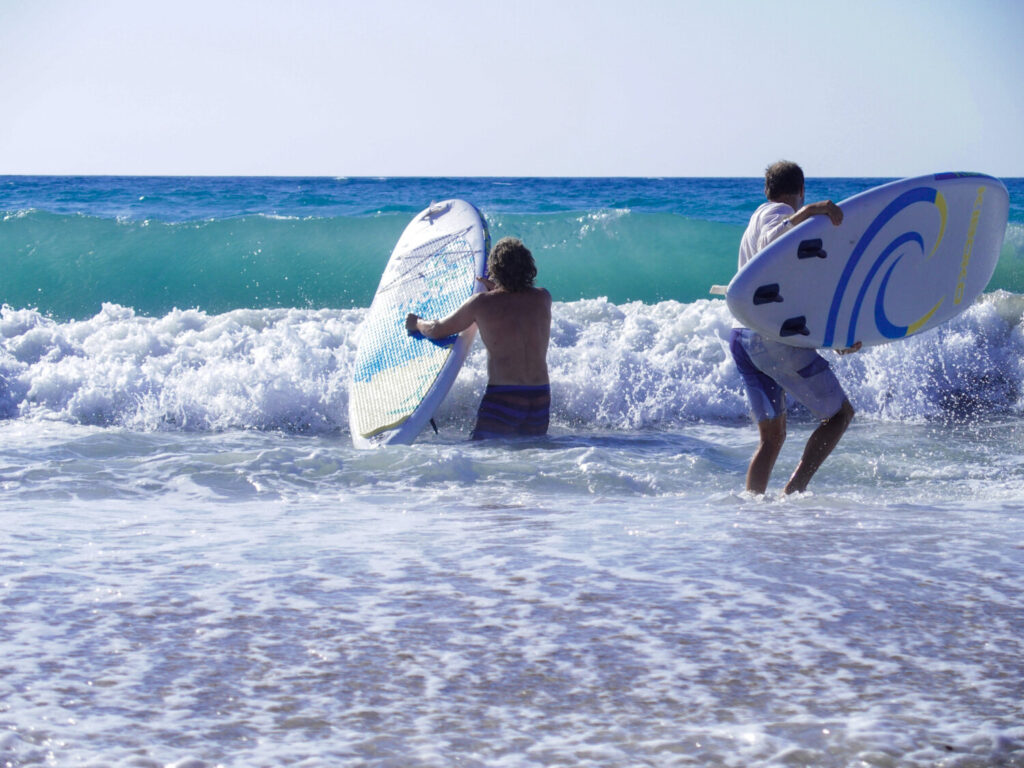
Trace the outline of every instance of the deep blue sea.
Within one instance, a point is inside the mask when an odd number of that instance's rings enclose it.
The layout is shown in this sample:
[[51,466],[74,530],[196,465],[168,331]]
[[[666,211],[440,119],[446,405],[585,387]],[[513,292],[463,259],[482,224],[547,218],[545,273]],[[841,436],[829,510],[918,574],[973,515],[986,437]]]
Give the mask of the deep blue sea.
[[[1012,206],[1000,263],[986,292],[967,312],[928,333],[831,361],[858,415],[804,496],[778,498],[814,421],[798,406],[767,497],[741,492],[756,435],[726,342],[733,318],[707,287],[732,278],[741,232],[763,197],[762,179],[288,178],[16,177],[0,177],[0,765],[250,766],[664,766],[957,768],[1024,765],[1024,179],[1005,179]],[[470,444],[466,440],[486,378],[486,359],[478,342],[436,419],[440,429],[410,446],[356,452],[347,429],[348,388],[360,324],[392,248],[409,220],[431,200],[467,198],[483,212],[493,237],[523,237],[555,302],[549,362],[554,402],[550,438],[521,444]],[[891,179],[810,179],[806,198],[841,200]]]

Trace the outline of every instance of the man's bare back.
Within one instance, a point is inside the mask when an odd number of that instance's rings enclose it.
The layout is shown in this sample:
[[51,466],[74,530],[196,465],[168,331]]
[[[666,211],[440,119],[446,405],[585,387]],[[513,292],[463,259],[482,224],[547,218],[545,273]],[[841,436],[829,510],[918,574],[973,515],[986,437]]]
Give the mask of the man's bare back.
[[546,356],[549,343],[551,316],[551,296],[545,288],[533,288],[512,292],[487,282],[490,290],[473,296],[448,317],[434,321],[424,320],[411,313],[407,319],[407,328],[430,338],[442,338],[460,332],[475,322],[488,352],[488,379],[490,385],[541,385],[549,383]]
[[490,384],[539,385],[549,383],[546,358],[549,342],[551,319],[551,296],[545,288],[533,288],[517,292],[507,292],[500,288],[477,295],[475,320],[482,339],[488,351],[488,376]]

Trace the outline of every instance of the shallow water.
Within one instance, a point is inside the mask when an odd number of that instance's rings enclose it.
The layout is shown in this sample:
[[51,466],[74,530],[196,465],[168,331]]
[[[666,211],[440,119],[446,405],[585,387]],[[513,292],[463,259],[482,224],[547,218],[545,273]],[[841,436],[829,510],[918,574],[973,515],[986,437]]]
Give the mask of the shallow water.
[[[570,435],[510,447],[470,445],[454,438],[369,453],[352,450],[347,437],[241,432],[201,435],[139,433],[62,425],[4,424],[0,471],[5,503],[0,518],[3,687],[0,752],[9,764],[600,765],[845,766],[1024,765],[1022,661],[1024,655],[1023,466],[1006,444],[1021,445],[1021,423],[1012,421],[962,428],[857,423],[804,497],[754,499],[738,493],[754,430],[700,425],[668,434]],[[810,424],[795,425],[774,485],[794,462]]]

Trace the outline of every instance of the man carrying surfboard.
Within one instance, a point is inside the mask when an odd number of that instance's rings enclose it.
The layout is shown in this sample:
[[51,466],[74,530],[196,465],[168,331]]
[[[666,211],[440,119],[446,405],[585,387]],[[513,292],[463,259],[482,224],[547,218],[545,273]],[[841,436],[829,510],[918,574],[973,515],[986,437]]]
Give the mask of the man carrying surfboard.
[[475,440],[500,437],[544,435],[549,425],[550,391],[546,359],[551,327],[551,296],[547,290],[533,285],[537,270],[531,253],[519,239],[507,237],[496,243],[488,257],[488,278],[479,278],[488,290],[473,295],[449,316],[438,320],[425,320],[410,312],[406,320],[407,332],[438,340],[460,332],[475,323],[488,353],[488,385],[479,409],[476,425],[471,437]]
[[[730,350],[740,372],[759,431],[759,444],[749,464],[746,479],[746,490],[763,495],[786,436],[786,414],[785,395],[787,391],[822,421],[808,439],[800,461],[785,488],[785,493],[803,492],[814,474],[838,443],[853,418],[854,411],[827,361],[813,349],[784,345],[747,328],[734,328],[730,340]],[[775,239],[806,219],[820,215],[827,216],[834,226],[843,221],[843,211],[831,199],[804,205],[804,175],[796,163],[781,161],[768,167],[765,176],[765,195],[768,201],[755,211],[741,240],[738,265],[739,269]],[[861,347],[859,342],[839,354],[855,351]]]

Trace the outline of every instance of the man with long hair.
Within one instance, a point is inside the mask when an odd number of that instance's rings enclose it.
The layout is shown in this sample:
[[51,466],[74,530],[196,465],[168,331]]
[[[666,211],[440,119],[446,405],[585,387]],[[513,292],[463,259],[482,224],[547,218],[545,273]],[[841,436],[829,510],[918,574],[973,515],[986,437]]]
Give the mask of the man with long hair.
[[488,385],[480,406],[472,439],[544,435],[549,427],[550,391],[546,356],[549,342],[551,321],[551,295],[546,289],[533,286],[537,270],[531,253],[518,238],[504,238],[495,244],[488,258],[488,277],[481,279],[488,290],[473,295],[458,309],[446,318],[426,321],[412,312],[407,316],[406,327],[410,334],[419,333],[434,340],[461,332],[475,322],[488,353]]

